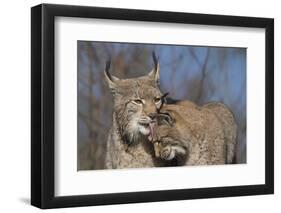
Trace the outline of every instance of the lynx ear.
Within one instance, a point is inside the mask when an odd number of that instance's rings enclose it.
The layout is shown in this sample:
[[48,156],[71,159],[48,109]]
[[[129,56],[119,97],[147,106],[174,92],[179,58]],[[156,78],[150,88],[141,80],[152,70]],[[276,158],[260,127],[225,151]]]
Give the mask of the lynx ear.
[[108,84],[108,85],[112,92],[115,92],[118,86],[117,83],[119,79],[120,78],[115,77],[109,73],[110,66],[111,62],[111,60],[108,60],[106,63],[106,64],[104,72],[105,78]]
[[153,57],[154,67],[148,75],[150,78],[154,79],[157,85],[159,85],[160,69],[159,61],[157,57],[156,56],[155,52],[153,50],[152,57]]
[[158,125],[163,125],[174,126],[172,125],[176,122],[175,121],[171,115],[169,114],[171,113],[166,112],[162,112],[164,113],[160,112],[162,113],[157,114],[157,117]]

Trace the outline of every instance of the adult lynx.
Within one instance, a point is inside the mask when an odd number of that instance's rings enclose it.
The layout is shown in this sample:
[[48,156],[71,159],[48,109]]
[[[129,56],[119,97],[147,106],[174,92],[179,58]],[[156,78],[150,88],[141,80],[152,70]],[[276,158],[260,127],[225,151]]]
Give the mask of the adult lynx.
[[157,121],[155,133],[152,137],[156,156],[176,165],[214,165],[219,164],[232,163],[234,155],[234,151],[236,142],[236,135],[237,127],[233,115],[227,107],[221,103],[213,102],[200,107],[188,101],[184,101],[177,104],[165,105],[161,108],[161,112],[156,115]]
[[153,69],[148,75],[137,78],[127,79],[119,79],[113,76],[109,72],[109,64],[108,62],[105,71],[105,77],[114,99],[113,123],[108,136],[106,157],[105,164],[106,168],[127,168],[150,167],[159,166],[163,163],[154,156],[153,145],[146,140],[148,138],[152,131],[150,127],[151,119],[149,115],[155,113],[158,108],[162,105],[162,95],[159,89],[159,64],[157,58],[153,54],[154,63],[155,65]]

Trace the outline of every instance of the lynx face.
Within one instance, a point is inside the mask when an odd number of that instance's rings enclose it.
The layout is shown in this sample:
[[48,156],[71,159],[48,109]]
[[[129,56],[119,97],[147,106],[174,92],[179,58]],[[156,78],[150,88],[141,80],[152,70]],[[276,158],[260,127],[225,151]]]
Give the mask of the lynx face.
[[152,135],[154,131],[153,128],[154,127],[153,122],[154,122],[150,115],[154,115],[158,108],[160,108],[162,104],[162,95],[159,89],[159,65],[155,57],[154,60],[155,64],[154,68],[148,75],[137,78],[127,79],[119,79],[109,74],[108,69],[109,69],[108,65],[105,72],[105,76],[114,98],[114,114],[116,121],[118,125],[119,132],[126,143],[130,144],[138,141],[142,138],[146,138]]
[[180,121],[178,121],[169,113],[160,113],[156,115],[156,120],[155,133],[152,138],[151,142],[153,143],[155,154],[155,156],[164,160],[170,161],[173,160],[177,160],[177,165],[179,165],[183,164],[187,156],[187,148],[184,143],[180,135],[181,135],[179,131],[178,132],[178,128],[180,128]]

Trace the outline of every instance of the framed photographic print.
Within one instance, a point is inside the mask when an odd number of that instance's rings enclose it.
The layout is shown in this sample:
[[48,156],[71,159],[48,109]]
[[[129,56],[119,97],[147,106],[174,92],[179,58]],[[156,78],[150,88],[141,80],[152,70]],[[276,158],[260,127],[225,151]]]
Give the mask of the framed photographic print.
[[51,208],[145,202],[267,194],[274,193],[274,20],[269,18],[245,17],[107,8],[42,4],[31,8],[31,78],[32,99],[31,180],[31,204],[41,208]]

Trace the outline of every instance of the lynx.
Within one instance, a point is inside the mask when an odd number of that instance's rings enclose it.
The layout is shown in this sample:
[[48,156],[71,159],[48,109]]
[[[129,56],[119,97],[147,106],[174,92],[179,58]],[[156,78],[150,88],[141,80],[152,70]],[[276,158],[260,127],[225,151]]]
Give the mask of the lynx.
[[155,131],[152,137],[152,142],[154,146],[155,156],[169,162],[173,165],[213,165],[229,163],[233,163],[234,152],[236,141],[236,131],[237,127],[232,113],[226,106],[221,103],[213,102],[200,107],[189,101],[184,101],[177,104],[167,104],[162,107],[159,114],[156,115],[157,121],[155,125]]
[[108,136],[107,145],[107,150],[105,164],[105,168],[129,168],[148,167],[161,166],[163,163],[158,159],[154,155],[153,145],[147,141],[152,134],[151,123],[152,120],[150,115],[156,112],[158,108],[162,105],[162,94],[159,88],[159,63],[154,53],[153,55],[154,67],[148,75],[136,78],[126,79],[120,79],[114,76],[109,73],[110,62],[107,62],[105,72],[105,78],[113,96],[113,123]]

